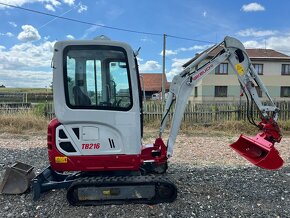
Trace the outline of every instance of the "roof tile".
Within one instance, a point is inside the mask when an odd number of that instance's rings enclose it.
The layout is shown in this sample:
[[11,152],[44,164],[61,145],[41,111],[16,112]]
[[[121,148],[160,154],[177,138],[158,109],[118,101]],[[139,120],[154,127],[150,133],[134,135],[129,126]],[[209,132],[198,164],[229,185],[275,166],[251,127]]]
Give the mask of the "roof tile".
[[[251,59],[256,59],[279,60],[289,60],[290,62],[290,56],[287,55],[279,52],[272,49],[246,49],[246,50],[248,54]],[[210,52],[209,55],[210,58],[213,57],[219,53],[222,49],[222,47],[217,47],[217,48]],[[196,59],[200,54],[197,55],[183,65],[183,67],[186,67]]]
[[[160,73],[143,73],[139,74],[143,77],[143,82],[141,78],[141,88],[144,80],[144,82],[145,91],[153,91],[160,92],[162,89],[162,74]],[[166,85],[166,89],[170,88],[169,87],[169,83],[167,81],[166,75],[165,77]]]

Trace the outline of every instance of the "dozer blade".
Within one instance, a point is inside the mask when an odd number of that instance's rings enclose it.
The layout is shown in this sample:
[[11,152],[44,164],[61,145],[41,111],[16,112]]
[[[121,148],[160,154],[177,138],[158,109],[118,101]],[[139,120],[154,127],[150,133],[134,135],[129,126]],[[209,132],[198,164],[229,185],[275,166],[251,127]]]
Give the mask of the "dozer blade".
[[2,183],[0,185],[0,193],[5,194],[20,194],[25,192],[29,189],[30,185],[30,181],[35,177],[35,174],[32,166],[19,162],[18,162],[9,167],[7,167],[7,168],[4,175]]
[[265,169],[272,170],[278,169],[283,166],[283,162],[284,162],[280,156],[278,151],[275,149],[274,144],[265,139],[265,134],[261,133],[260,133],[255,136],[256,137],[251,138],[241,135],[239,139],[234,143],[230,145],[235,151],[255,165]]

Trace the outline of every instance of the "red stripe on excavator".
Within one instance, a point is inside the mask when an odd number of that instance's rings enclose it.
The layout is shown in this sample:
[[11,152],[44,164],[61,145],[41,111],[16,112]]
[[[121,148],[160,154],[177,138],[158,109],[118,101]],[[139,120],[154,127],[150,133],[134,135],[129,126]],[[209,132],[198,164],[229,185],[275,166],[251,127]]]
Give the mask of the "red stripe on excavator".
[[[55,142],[55,133],[56,129],[60,124],[57,119],[53,119],[50,123],[48,127],[48,136],[47,140],[48,148],[48,153],[50,164],[53,169],[57,171],[101,171],[108,170],[112,171],[117,170],[133,170],[131,171],[139,170],[141,165],[144,161],[153,160],[157,164],[163,164],[167,161],[166,152],[166,147],[164,143],[161,138],[156,139],[156,140],[152,147],[142,149],[141,154],[133,155],[124,154],[112,155],[76,156],[66,156],[59,151],[56,147]],[[153,157],[152,154],[153,151],[160,151],[160,155]],[[63,162],[58,160],[65,160]]]
[[56,150],[53,150],[49,152],[49,158],[50,164],[53,169],[57,171],[98,171],[131,170],[139,170],[140,166],[140,155],[112,155],[90,156],[67,156],[67,163],[55,163],[55,157],[64,156]]
[[109,171],[118,170],[139,170],[141,162],[141,155],[111,155],[89,156],[67,156],[67,160],[62,163],[57,163],[56,159],[61,159],[65,157],[56,147],[55,142],[55,133],[56,129],[61,123],[57,119],[53,119],[48,126],[48,136],[47,140],[49,161],[51,166],[53,170],[60,171],[98,171],[111,170]]

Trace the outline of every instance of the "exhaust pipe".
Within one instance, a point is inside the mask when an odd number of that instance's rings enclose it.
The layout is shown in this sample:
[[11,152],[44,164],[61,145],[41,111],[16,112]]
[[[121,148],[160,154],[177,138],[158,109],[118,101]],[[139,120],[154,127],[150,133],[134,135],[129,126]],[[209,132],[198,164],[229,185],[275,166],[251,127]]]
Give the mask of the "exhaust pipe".
[[18,162],[9,167],[7,167],[1,184],[0,185],[0,193],[5,194],[20,194],[26,192],[30,187],[31,180],[35,177],[35,174],[33,170],[34,167],[30,166],[30,165],[19,162]]

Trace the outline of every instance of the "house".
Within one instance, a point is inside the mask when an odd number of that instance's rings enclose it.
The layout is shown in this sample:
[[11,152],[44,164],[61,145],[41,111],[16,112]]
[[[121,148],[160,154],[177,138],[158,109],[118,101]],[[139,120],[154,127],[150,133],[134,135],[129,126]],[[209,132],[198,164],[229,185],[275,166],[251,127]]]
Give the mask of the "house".
[[[157,94],[158,92],[158,96],[161,96],[162,90],[162,73],[140,73],[140,81],[142,92],[145,91],[146,100],[147,99],[151,99],[153,94]],[[167,81],[166,75],[165,77],[165,91],[166,93],[169,89],[170,84]]]
[[[290,56],[271,49],[246,49],[255,69],[266,86],[272,98],[277,101],[284,100],[290,101]],[[226,62],[219,65],[217,68],[201,81],[200,81],[194,89],[190,100],[197,102],[213,101],[226,102],[231,102],[245,100],[245,97],[240,97],[241,89],[237,77],[230,65]],[[213,57],[222,49],[218,48],[209,53],[209,58]],[[257,88],[258,96],[266,100],[260,89]],[[184,68],[197,58],[195,57],[183,65]]]

